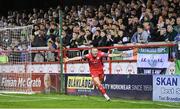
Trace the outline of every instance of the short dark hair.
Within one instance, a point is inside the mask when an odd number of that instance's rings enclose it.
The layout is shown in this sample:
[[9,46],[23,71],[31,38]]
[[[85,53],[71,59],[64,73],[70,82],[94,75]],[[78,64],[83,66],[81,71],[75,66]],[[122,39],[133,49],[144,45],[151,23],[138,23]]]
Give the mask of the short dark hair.
[[50,29],[50,33],[54,33],[54,29]]
[[143,26],[142,25],[138,25],[137,28],[139,28],[143,29]]

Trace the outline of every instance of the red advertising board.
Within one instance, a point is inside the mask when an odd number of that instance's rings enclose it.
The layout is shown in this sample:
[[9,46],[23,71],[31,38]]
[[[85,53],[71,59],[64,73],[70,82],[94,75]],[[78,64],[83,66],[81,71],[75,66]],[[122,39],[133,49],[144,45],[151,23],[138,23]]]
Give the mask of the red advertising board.
[[55,73],[0,73],[0,87],[1,91],[6,91],[13,92],[11,91],[20,92],[28,92],[43,93],[58,92],[59,90],[59,74]]

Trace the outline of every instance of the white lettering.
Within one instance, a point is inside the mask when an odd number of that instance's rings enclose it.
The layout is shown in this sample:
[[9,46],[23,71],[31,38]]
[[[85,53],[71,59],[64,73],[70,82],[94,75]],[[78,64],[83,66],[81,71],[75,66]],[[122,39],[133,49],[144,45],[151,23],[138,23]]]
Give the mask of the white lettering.
[[26,82],[23,78],[19,78],[18,81],[18,87],[25,87],[25,82]]
[[29,78],[27,80],[27,87],[41,87],[41,82],[40,78],[36,78],[36,80],[31,80],[33,79]]
[[2,84],[2,86],[11,87],[16,87],[17,83],[17,80],[12,79],[2,78],[1,86]]
[[142,91],[142,85],[132,85],[132,90]]
[[110,89],[117,90],[115,89],[122,90],[131,90],[131,85],[121,85],[111,84],[110,87]]

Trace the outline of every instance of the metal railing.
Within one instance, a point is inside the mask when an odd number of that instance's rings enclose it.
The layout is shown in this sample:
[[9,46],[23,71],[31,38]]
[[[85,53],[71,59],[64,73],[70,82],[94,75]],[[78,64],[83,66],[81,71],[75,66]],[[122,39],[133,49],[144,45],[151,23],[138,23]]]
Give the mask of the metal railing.
[[[35,49],[31,50],[9,50],[0,51],[0,64],[22,64],[26,63],[39,64],[58,63],[60,62],[60,55],[61,55],[59,50],[40,49],[35,50]],[[146,48],[165,47],[169,47],[170,51],[169,52],[169,60],[172,61],[175,57],[174,55],[176,51],[174,49],[175,44],[173,43],[168,43],[160,42],[162,43],[157,42],[159,43],[138,44],[134,44],[120,45],[111,46],[107,47],[98,47],[98,49],[104,52],[109,53],[119,53],[125,51],[129,52],[133,52],[133,56],[129,56],[132,58],[108,58],[103,60],[106,61],[111,61],[111,62],[115,61],[122,62],[126,62],[137,61],[136,57],[138,48]],[[71,58],[77,56],[82,56],[89,53],[91,47],[82,47],[80,48],[65,48],[63,51],[63,56]],[[72,63],[77,62],[87,62],[83,60],[80,61],[75,61]]]
[[[127,52],[127,54],[130,54],[126,57],[120,57],[108,58],[104,58],[103,61],[107,63],[109,63],[109,69],[111,75],[112,67],[112,63],[115,62],[137,62],[137,53],[139,48],[155,48],[164,47],[168,47],[169,51],[169,55],[168,60],[170,61],[174,61],[175,57],[175,51],[176,53],[175,46],[176,44],[169,42],[170,43],[164,42],[160,42],[156,43],[140,44],[130,44],[122,45],[118,45],[107,47],[98,47],[98,49],[104,52],[109,53],[115,53]],[[82,56],[88,54],[91,48],[92,47],[83,47],[79,48],[68,48],[64,50],[64,52],[65,56],[69,57],[69,58],[77,56]],[[81,60],[79,61],[74,61],[68,62],[64,64],[64,69],[66,73],[67,70],[67,64],[86,63],[88,62],[85,60]]]

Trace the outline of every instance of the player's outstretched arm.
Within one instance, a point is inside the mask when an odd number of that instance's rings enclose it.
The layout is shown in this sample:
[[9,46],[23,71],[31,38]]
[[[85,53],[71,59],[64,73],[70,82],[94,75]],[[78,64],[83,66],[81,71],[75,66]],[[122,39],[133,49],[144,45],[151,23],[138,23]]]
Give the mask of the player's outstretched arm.
[[70,58],[66,57],[68,58],[64,58],[64,62],[74,61],[79,60],[83,59],[81,58],[83,57],[78,57]]
[[109,54],[108,57],[116,57],[121,56],[126,57],[127,55],[127,53],[121,53],[117,54]]

